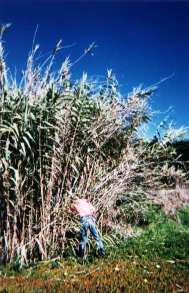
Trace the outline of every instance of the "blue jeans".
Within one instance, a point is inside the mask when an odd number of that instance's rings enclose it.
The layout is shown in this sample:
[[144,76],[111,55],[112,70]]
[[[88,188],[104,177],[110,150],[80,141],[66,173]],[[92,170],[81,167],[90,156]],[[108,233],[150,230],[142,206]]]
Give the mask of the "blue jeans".
[[81,223],[82,225],[80,231],[80,245],[83,251],[84,250],[85,250],[86,245],[88,241],[87,233],[89,229],[93,237],[96,241],[97,245],[97,248],[100,249],[104,250],[104,246],[99,233],[97,230],[94,217],[90,216],[85,216],[81,217]]

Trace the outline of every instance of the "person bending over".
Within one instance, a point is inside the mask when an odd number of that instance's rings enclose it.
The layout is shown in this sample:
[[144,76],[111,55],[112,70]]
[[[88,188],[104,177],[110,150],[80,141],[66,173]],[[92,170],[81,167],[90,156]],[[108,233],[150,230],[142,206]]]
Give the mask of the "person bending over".
[[98,253],[100,256],[104,256],[105,254],[104,246],[100,235],[96,227],[95,218],[95,209],[93,205],[86,199],[83,198],[81,199],[77,197],[73,200],[72,201],[70,209],[72,213],[77,213],[80,217],[81,226],[80,231],[79,254],[80,257],[84,257],[86,245],[88,241],[87,233],[88,231],[89,230],[96,241],[97,245]]

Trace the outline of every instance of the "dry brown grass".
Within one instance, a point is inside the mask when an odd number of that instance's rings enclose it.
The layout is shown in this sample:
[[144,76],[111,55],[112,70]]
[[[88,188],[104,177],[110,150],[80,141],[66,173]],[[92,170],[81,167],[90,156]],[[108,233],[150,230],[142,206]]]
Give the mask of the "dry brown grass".
[[150,191],[149,194],[149,198],[155,203],[161,206],[167,215],[174,215],[177,209],[185,207],[187,205],[189,205],[189,190],[188,186],[176,186],[176,188],[172,189],[166,189]]

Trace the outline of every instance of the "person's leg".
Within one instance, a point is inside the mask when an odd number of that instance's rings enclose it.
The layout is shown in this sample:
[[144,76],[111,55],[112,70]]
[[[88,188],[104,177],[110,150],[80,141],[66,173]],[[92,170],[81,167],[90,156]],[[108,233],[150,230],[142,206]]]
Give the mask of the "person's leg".
[[98,250],[98,253],[102,256],[106,255],[105,254],[104,246],[102,240],[98,231],[97,230],[95,222],[91,217],[90,222],[89,228],[92,235],[96,241]]
[[87,233],[89,226],[88,220],[87,219],[83,219],[81,222],[82,225],[80,231],[80,236],[79,251],[79,256],[84,257],[86,245],[88,240]]

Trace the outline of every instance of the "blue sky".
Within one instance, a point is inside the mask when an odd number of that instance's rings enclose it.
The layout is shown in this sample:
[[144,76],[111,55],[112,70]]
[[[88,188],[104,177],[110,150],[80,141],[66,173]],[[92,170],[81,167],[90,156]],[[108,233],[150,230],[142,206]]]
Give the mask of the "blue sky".
[[160,85],[159,89],[152,100],[152,105],[155,110],[166,111],[170,105],[175,109],[171,116],[177,122],[177,126],[189,125],[189,55],[189,2],[155,1],[140,1],[136,2],[118,1],[78,1],[44,0],[27,1],[15,0],[0,0],[0,22],[11,22],[12,26],[6,37],[7,57],[10,67],[20,70],[24,67],[24,62],[31,47],[33,37],[36,26],[38,23],[37,43],[41,44],[41,51],[44,53],[52,49],[57,40],[62,39],[64,45],[76,43],[73,48],[63,50],[57,61],[57,63],[69,55],[72,60],[76,59],[91,42],[95,41],[98,46],[93,57],[87,57],[73,68],[73,77],[77,78],[86,70],[90,76],[102,76],[108,68],[112,68],[121,84],[121,91],[127,94],[133,87],[142,83],[145,87],[153,84],[165,77],[174,73],[173,77]]

